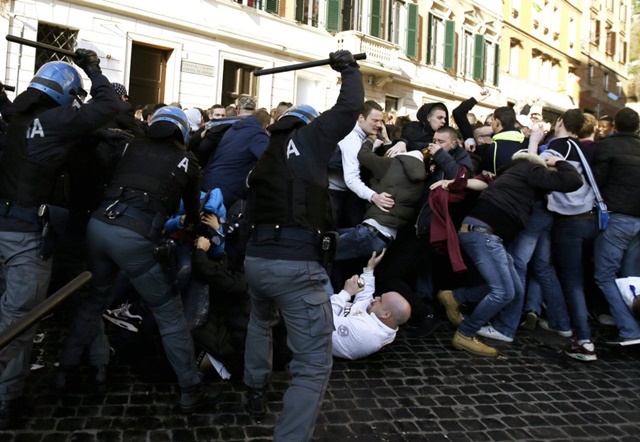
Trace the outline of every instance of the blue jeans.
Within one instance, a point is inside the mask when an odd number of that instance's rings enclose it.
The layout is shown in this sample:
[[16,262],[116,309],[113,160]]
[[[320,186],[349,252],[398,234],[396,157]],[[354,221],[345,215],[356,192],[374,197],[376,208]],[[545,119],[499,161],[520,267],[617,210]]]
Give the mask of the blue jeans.
[[270,259],[247,256],[245,260],[245,268],[251,302],[251,311],[246,340],[244,381],[247,386],[254,388],[263,388],[268,381],[272,368],[272,327],[278,323],[278,309],[287,328],[287,342],[293,357],[290,366],[292,381],[283,398],[284,405],[274,432],[274,441],[302,441],[311,440],[317,417],[320,411],[332,368],[332,349],[333,315],[329,295],[326,290],[328,279],[325,269],[317,261],[297,261]]
[[[553,215],[544,208],[544,203],[541,201],[536,204],[525,229],[518,234],[508,247],[509,253],[513,258],[515,268],[520,278],[522,286],[526,287],[527,265],[532,261],[533,276],[542,293],[542,297],[547,305],[547,314],[550,326],[557,330],[570,330],[570,321],[565,300],[562,291],[561,285],[552,262],[551,245],[551,233],[554,221]],[[505,311],[506,318],[510,331],[514,335],[520,321],[520,315],[522,308],[522,302],[519,309],[517,304],[509,307],[509,312]],[[530,307],[526,309],[540,313],[539,308]],[[532,293],[535,298],[536,292],[535,284]]]
[[598,285],[603,292],[610,306],[611,312],[617,324],[621,338],[640,338],[640,324],[635,318],[628,307],[622,299],[615,283],[618,274],[630,249],[633,254],[637,254],[637,246],[640,236],[640,218],[621,214],[611,214],[609,225],[606,230],[600,233],[595,242],[594,260],[595,264],[595,278]]
[[460,231],[458,234],[460,245],[473,262],[485,281],[487,287],[481,286],[454,290],[454,296],[458,303],[463,303],[467,301],[479,303],[470,316],[466,317],[459,325],[458,331],[464,335],[470,337],[475,336],[478,330],[490,321],[495,329],[512,338],[516,335],[509,325],[509,314],[505,319],[504,308],[511,307],[506,312],[510,314],[517,309],[521,310],[524,293],[520,279],[514,267],[513,260],[504,247],[502,239],[496,235],[473,232],[464,233]]
[[356,258],[364,257],[369,258],[375,250],[378,255],[383,249],[387,247],[388,243],[381,239],[377,233],[360,224],[354,228],[337,229],[340,234],[335,261],[339,261]]
[[[39,257],[42,237],[41,232],[17,232],[1,231],[0,236],[0,260],[5,274],[6,286],[4,292],[0,298],[0,331],[4,330],[10,325],[45,300],[50,280],[52,264],[52,259],[44,260]],[[0,400],[4,401],[19,398],[23,393],[26,377],[30,370],[30,357],[33,344],[33,338],[39,325],[34,325],[21,334],[3,350],[0,362]]]
[[569,309],[574,335],[579,340],[590,340],[592,335],[588,319],[588,311],[584,291],[585,265],[583,261],[584,249],[598,234],[598,222],[595,216],[588,218],[556,218],[553,230],[553,242],[556,258],[556,264],[562,287]]

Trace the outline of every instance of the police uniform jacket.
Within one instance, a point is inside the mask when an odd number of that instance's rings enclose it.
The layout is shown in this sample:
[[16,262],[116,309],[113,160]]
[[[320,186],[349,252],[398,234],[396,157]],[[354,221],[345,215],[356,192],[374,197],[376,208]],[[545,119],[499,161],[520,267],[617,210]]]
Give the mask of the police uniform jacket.
[[152,223],[156,234],[161,230],[169,216],[177,211],[182,197],[186,216],[185,224],[197,223],[199,218],[200,192],[200,168],[194,153],[186,151],[184,146],[176,141],[174,137],[158,138],[142,137],[134,140],[127,148],[115,172],[113,181],[107,189],[101,207],[95,211],[93,217],[105,222],[129,228],[142,234],[146,234],[136,227],[140,225],[137,221]]
[[[70,105],[39,108],[32,116],[25,113],[16,113],[11,119],[8,131],[8,145],[4,153],[0,168],[0,199],[9,204],[35,211],[39,205],[53,203],[56,181],[69,154],[78,141],[103,125],[117,114],[122,108],[123,103],[106,77],[97,71],[91,75],[91,88],[92,102],[78,107]],[[32,232],[41,228],[37,223],[29,222],[11,217],[9,208],[8,217],[0,217],[0,230]],[[31,89],[24,93],[35,93]]]
[[[331,210],[328,191],[327,166],[337,143],[350,133],[355,124],[364,99],[362,76],[358,66],[343,69],[341,90],[336,103],[331,109],[323,113],[308,124],[301,127],[297,118],[289,117],[282,118],[268,128],[271,138],[269,146],[249,176],[251,213],[250,220],[255,233],[247,248],[247,255],[271,259],[306,260],[319,260],[319,233],[331,227]],[[301,231],[299,236],[285,234],[284,227],[289,233]]]

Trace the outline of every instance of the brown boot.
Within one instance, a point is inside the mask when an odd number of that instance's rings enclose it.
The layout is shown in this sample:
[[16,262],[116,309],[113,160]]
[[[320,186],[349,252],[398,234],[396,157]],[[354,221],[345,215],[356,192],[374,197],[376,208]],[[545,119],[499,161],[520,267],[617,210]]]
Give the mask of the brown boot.
[[498,353],[496,349],[492,347],[488,346],[480,341],[475,337],[467,337],[460,333],[461,332],[456,331],[453,338],[452,343],[453,347],[460,350],[464,350],[477,355],[491,357],[497,357]]
[[447,316],[450,321],[455,325],[459,325],[462,321],[463,317],[459,310],[459,305],[455,299],[451,290],[442,290],[437,293],[437,296],[441,304],[445,307]]

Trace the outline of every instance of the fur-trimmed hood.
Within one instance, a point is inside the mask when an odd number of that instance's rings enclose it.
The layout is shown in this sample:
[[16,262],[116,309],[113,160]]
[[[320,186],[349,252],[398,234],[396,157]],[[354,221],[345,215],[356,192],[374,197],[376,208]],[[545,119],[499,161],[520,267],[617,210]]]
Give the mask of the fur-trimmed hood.
[[522,150],[517,152],[512,156],[512,160],[526,160],[532,163],[542,165],[548,168],[547,164],[546,164],[545,160],[538,155],[533,153],[531,153],[525,150]]

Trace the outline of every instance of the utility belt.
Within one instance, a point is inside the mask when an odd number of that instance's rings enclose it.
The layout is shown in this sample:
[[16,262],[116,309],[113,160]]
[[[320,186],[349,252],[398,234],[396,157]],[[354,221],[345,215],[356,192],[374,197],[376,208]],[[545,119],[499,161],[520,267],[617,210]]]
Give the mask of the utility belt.
[[8,201],[1,201],[1,205],[0,216],[13,219],[35,224],[40,224],[40,219],[38,216],[38,206],[30,207],[23,207],[12,203]]
[[165,224],[165,218],[160,212],[153,215],[136,208],[120,202],[117,200],[112,203],[104,203],[94,212],[93,217],[108,223],[124,227],[137,233],[145,237],[156,244],[159,241]]
[[42,241],[39,254],[41,259],[46,260],[50,258],[53,253],[55,237],[63,234],[65,230],[69,217],[69,213],[68,209],[56,206],[45,204],[35,207],[25,207],[6,201],[0,201],[0,216],[38,225],[42,227]]
[[308,244],[319,251],[320,261],[325,268],[329,272],[335,257],[339,235],[336,231],[328,231],[323,233],[319,231],[315,232],[301,228],[293,227],[285,227],[275,224],[262,224],[257,226],[253,224],[250,228],[250,240],[255,242],[275,240],[276,241],[282,240],[297,241]]
[[597,215],[597,210],[592,210],[580,214],[572,215],[564,215],[556,213],[554,215],[554,219],[557,221],[565,221],[585,219],[595,219]]

